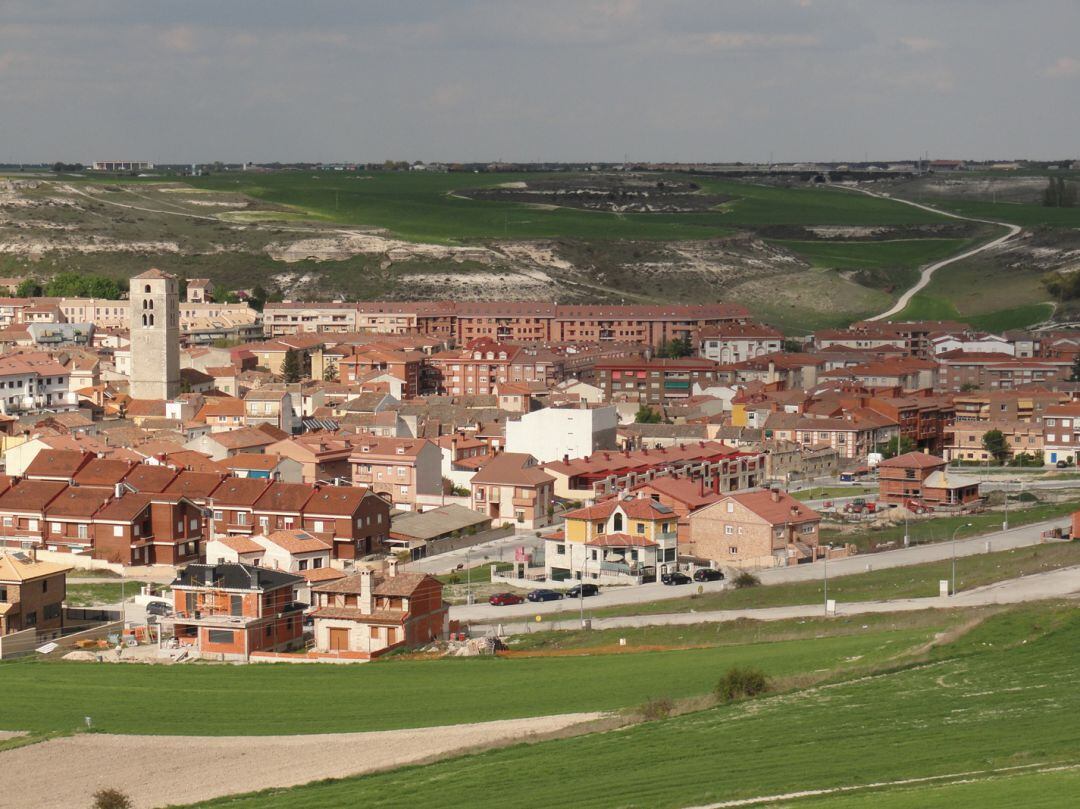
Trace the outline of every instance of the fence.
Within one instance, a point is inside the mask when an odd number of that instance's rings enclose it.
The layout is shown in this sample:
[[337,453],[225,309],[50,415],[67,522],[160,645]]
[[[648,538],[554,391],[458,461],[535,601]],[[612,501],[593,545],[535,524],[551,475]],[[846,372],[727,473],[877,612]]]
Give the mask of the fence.
[[57,644],[61,653],[77,648],[77,642],[81,640],[106,638],[110,634],[120,634],[125,624],[122,620],[94,625],[88,628],[62,635],[55,631],[40,632],[32,628],[0,637],[0,659],[10,659],[30,655],[39,647],[51,641]]

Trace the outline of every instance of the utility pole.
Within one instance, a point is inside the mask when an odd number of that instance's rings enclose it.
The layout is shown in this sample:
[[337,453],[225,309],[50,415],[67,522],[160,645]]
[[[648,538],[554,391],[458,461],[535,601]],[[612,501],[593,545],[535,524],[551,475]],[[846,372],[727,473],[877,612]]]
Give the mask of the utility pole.
[[828,551],[827,548],[824,558],[824,607],[826,618],[828,615],[828,567],[827,569],[828,561]]
[[589,551],[587,545],[583,547],[584,554],[581,577],[579,583],[579,614],[580,626],[583,630],[585,628],[583,608],[584,590],[584,585],[586,576],[588,556]]
[[956,592],[956,582],[957,546],[956,544],[958,531],[963,527],[972,527],[971,523],[957,525],[952,535],[952,557],[951,586],[950,595],[955,596]]

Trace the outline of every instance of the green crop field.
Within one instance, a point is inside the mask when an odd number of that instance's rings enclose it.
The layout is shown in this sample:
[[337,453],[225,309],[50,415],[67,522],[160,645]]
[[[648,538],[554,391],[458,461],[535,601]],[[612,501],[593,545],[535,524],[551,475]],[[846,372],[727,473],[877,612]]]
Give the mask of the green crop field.
[[1031,204],[1005,203],[995,203],[988,201],[962,200],[949,199],[929,201],[937,207],[967,216],[992,221],[1007,222],[1025,227],[1046,226],[1074,228],[1080,227],[1080,208],[1060,208]]
[[974,244],[974,240],[927,238],[871,241],[828,241],[774,240],[779,244],[807,259],[813,266],[830,269],[871,269],[916,268],[961,252]]
[[[746,609],[824,603],[824,580],[813,580],[726,590],[684,597],[590,609],[587,614],[593,618],[735,609]],[[829,598],[844,602],[933,597],[939,595],[939,581],[951,577],[951,559],[929,563],[830,577],[828,584]],[[1034,546],[959,558],[957,564],[957,590],[961,591],[1020,576],[1080,565],[1080,541]],[[576,617],[577,611],[568,611],[544,615],[547,620]],[[873,565],[873,556],[868,556],[865,563]]]
[[715,180],[699,180],[703,189],[732,195],[735,199],[712,211],[689,213],[613,213],[466,199],[452,194],[455,190],[556,178],[561,175],[529,174],[281,172],[272,174],[238,176],[226,174],[184,180],[199,188],[237,192],[339,223],[383,227],[402,238],[443,244],[493,239],[574,238],[594,240],[627,239],[705,239],[729,233],[733,227],[773,224],[904,225],[942,222],[944,217],[897,203],[829,188],[779,188]]
[[[37,733],[68,732],[81,726],[86,715],[101,732],[132,734],[205,735],[258,735],[364,731],[431,726],[582,711],[615,710],[636,706],[652,696],[680,698],[707,694],[723,671],[734,665],[762,665],[779,677],[886,661],[934,637],[933,625],[917,627],[888,627],[882,631],[717,646],[709,648],[616,655],[514,659],[488,658],[425,660],[385,660],[360,666],[299,666],[290,664],[238,666],[196,664],[175,666],[37,661],[0,662],[0,681],[4,686],[3,729]],[[633,688],[611,688],[612,682],[635,683]]]
[[[1080,740],[1074,719],[1080,707],[1080,672],[1075,665],[1075,651],[1080,643],[1080,616],[1072,605],[1059,607],[1033,606],[996,615],[955,640],[929,650],[926,662],[802,689],[796,687],[759,698],[609,732],[517,746],[379,774],[329,781],[199,804],[234,809],[331,809],[354,806],[389,807],[423,804],[451,807],[475,806],[483,789],[497,790],[499,806],[666,807],[698,806],[720,801],[775,802],[769,798],[804,791],[835,794],[847,806],[921,807],[923,794],[943,805],[951,789],[957,805],[992,807],[1026,806],[1024,795],[1038,795],[1036,807],[1074,806],[1077,780],[1069,771],[1031,775],[998,790],[987,779],[1029,768],[1080,765]],[[787,807],[836,805],[818,795],[801,802],[792,797],[778,804]],[[609,677],[604,680],[612,688],[640,688],[640,683]],[[933,784],[912,789],[906,780],[935,778]],[[671,669],[665,681],[678,682],[682,671]]]

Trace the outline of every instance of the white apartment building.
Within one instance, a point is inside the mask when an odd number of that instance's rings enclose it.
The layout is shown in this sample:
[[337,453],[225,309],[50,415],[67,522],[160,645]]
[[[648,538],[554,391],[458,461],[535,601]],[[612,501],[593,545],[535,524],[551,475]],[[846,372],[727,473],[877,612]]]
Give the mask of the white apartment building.
[[521,415],[519,419],[506,421],[506,452],[530,454],[543,464],[565,458],[583,458],[599,450],[615,450],[617,446],[616,433],[619,419],[614,405],[594,408],[546,408]]
[[76,394],[69,389],[70,371],[46,353],[28,353],[0,356],[0,412],[6,415],[44,411],[70,410],[77,407],[78,399]]

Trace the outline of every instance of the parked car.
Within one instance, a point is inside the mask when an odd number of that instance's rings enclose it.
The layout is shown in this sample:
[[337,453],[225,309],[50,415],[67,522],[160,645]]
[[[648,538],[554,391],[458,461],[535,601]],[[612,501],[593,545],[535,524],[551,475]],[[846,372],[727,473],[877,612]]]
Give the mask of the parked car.
[[162,601],[152,601],[145,605],[145,610],[147,615],[166,616],[171,616],[173,613],[173,608],[168,602]]
[[1056,462],[1056,468],[1061,469],[1068,468],[1069,464],[1068,460],[1060,460]]
[[594,596],[599,594],[599,586],[589,583],[575,585],[575,586],[566,591],[565,597],[569,599]]
[[668,573],[661,575],[661,580],[663,584],[673,586],[689,584],[692,580],[691,577],[679,571]]
[[543,602],[555,600],[560,600],[564,597],[562,593],[548,589],[536,589],[529,592],[526,597],[531,602]]
[[504,606],[521,604],[525,601],[521,596],[513,593],[505,592],[507,593],[499,593],[492,595],[489,599],[489,604],[496,606]]
[[693,573],[693,580],[699,582],[703,582],[723,580],[725,575],[719,570],[708,568],[700,568]]

